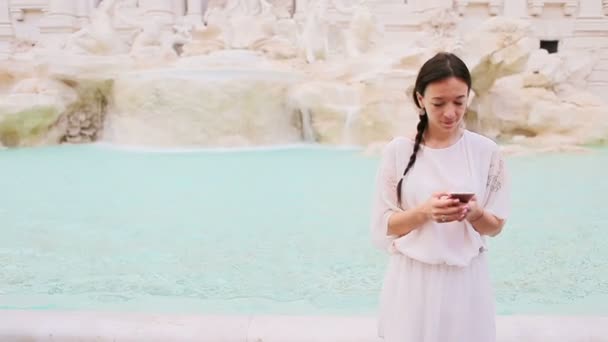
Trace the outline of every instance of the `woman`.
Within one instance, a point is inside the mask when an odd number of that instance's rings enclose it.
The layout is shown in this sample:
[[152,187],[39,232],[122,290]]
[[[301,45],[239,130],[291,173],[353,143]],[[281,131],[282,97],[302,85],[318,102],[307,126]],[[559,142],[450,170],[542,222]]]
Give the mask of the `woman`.
[[[504,163],[496,142],[463,128],[463,121],[471,85],[471,76],[464,62],[452,53],[440,53],[426,62],[419,71],[412,97],[420,112],[415,138],[395,138],[385,147],[378,172],[372,217],[372,235],[375,246],[389,253],[389,263],[381,293],[379,334],[388,342],[495,342],[495,323],[494,300],[488,269],[485,237],[499,234],[509,213],[509,186]],[[450,195],[456,192],[474,193],[473,198],[465,204]]]

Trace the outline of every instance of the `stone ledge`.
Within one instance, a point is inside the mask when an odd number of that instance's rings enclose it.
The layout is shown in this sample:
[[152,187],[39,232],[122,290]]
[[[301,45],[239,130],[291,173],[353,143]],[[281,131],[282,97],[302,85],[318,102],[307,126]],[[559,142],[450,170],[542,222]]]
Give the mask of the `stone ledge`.
[[[123,342],[138,341],[169,341],[250,342],[313,342],[377,342],[383,341],[376,336],[376,317],[362,316],[246,316],[194,315],[167,315],[140,313],[86,312],[70,311],[34,311],[0,310],[0,341],[13,341],[43,342],[52,341],[90,341],[101,342],[110,341]],[[548,342],[595,342],[605,341],[608,334],[608,316],[498,316],[497,321],[497,342]]]

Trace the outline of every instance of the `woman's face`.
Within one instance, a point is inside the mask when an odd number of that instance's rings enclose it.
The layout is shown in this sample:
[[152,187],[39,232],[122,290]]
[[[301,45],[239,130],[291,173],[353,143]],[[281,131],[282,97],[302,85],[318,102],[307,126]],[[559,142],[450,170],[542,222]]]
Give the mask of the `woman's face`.
[[469,90],[467,84],[458,78],[451,77],[446,79],[428,84],[423,95],[417,94],[419,104],[427,111],[429,128],[436,132],[451,133],[459,129],[466,111]]

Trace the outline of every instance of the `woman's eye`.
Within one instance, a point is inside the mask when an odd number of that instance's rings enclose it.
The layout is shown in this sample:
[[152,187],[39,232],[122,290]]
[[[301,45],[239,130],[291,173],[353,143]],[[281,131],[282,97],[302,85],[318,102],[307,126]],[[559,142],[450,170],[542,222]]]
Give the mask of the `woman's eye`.
[[444,105],[443,103],[439,104],[433,104],[434,107],[440,107]]

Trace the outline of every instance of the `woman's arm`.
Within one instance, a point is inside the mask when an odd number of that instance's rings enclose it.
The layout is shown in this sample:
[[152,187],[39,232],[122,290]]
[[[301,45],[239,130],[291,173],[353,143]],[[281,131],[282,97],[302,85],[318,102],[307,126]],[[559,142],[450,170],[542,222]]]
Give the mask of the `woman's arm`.
[[482,208],[478,207],[468,214],[466,218],[476,231],[480,233],[481,235],[496,236],[501,232],[504,225],[505,221],[486,211]]
[[388,234],[390,235],[403,236],[407,234],[426,223],[429,219],[428,215],[418,207],[401,212],[394,212],[390,217],[388,221]]
[[489,168],[488,177],[486,184],[487,197],[484,201],[483,206],[478,204],[476,196],[467,204],[469,211],[466,217],[476,231],[483,235],[497,236],[502,230],[510,210],[510,182],[506,170],[505,162],[498,149],[493,153]]
[[439,192],[433,194],[427,201],[418,206],[403,212],[397,212],[391,215],[388,222],[388,233],[392,235],[403,236],[420,227],[429,221],[435,221],[440,223],[444,223],[463,220],[466,216],[466,206],[461,204],[458,199],[450,198],[448,193],[444,192]]

